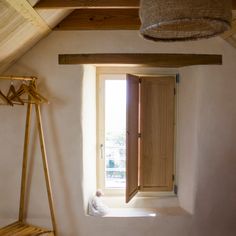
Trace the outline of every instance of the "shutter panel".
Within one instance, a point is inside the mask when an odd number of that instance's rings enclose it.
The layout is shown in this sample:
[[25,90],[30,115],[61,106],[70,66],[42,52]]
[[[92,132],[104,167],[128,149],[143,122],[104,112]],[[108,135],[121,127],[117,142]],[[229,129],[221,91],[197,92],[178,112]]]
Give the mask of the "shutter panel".
[[175,77],[146,77],[142,78],[141,87],[141,151],[140,157],[141,161],[140,167],[141,165],[141,185],[140,187],[141,191],[172,191],[173,187],[173,167],[174,163],[173,159],[174,153],[174,99]]
[[127,125],[126,130],[127,128],[126,141],[126,197],[126,203],[128,203],[135,195],[138,191],[139,165],[139,147],[138,143],[139,123],[139,77],[132,75],[127,75]]

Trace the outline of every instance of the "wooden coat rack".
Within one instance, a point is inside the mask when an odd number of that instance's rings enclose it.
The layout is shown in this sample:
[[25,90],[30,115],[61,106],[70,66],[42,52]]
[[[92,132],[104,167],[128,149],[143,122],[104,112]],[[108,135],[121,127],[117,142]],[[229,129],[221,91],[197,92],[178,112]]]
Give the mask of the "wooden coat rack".
[[[48,165],[44,136],[42,125],[41,112],[40,108],[40,104],[48,101],[36,91],[36,82],[37,78],[33,77],[0,77],[0,80],[9,80],[11,81],[16,80],[21,81],[25,83],[29,83],[29,90],[28,101],[24,101],[24,103],[27,103],[27,109],[25,131],[22,170],[21,184],[20,201],[18,221],[11,224],[0,229],[0,236],[11,236],[15,235],[20,236],[44,235],[51,236],[57,236],[57,227],[55,218],[53,197],[51,187]],[[38,132],[39,134],[40,146],[42,157],[43,166],[49,204],[52,224],[53,230],[46,229],[36,226],[31,225],[26,222],[26,208],[25,204],[26,196],[26,187],[28,168],[28,158],[30,139],[31,118],[33,105],[35,107],[36,119]],[[17,93],[21,94],[23,90]],[[16,95],[10,98],[16,97]]]

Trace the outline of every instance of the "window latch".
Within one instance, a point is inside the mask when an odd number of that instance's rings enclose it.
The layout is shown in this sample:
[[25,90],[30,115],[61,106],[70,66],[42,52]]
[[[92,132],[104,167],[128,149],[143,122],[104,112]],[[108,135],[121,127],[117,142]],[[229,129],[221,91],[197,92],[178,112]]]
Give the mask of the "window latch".
[[102,144],[100,144],[100,156],[102,160],[104,156],[104,145]]

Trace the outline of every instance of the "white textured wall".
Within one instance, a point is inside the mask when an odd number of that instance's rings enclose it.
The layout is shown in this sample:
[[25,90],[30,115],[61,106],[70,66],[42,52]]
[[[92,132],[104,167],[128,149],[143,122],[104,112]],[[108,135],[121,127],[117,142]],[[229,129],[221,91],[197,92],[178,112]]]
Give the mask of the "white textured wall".
[[236,82],[234,50],[228,52],[227,57],[225,57],[225,65],[222,67],[214,67],[209,69],[204,67],[200,70],[199,77],[201,78],[199,90],[200,94],[198,138],[198,156],[197,183],[196,206],[195,228],[199,225],[198,230],[198,235],[226,235],[235,235],[236,231],[235,219],[236,217],[236,147],[235,143],[236,137],[236,92],[235,94]]
[[177,120],[177,130],[176,147],[177,165],[178,189],[178,194],[181,207],[185,209],[189,212],[193,214],[195,209],[196,184],[196,174],[198,155],[198,136],[199,94],[199,86],[200,82],[199,73],[200,66],[195,66],[191,67],[188,67],[181,69],[181,73],[180,82],[178,85]]
[[86,65],[84,66],[83,87],[82,93],[83,95],[82,112],[82,116],[83,146],[83,177],[82,182],[84,196],[83,201],[84,199],[84,211],[87,212],[88,200],[91,195],[95,193],[96,189],[96,69],[94,66]]
[[[236,167],[235,132],[236,115],[235,100],[236,51],[219,38],[210,40],[189,43],[163,44],[145,41],[134,31],[100,31],[88,32],[54,32],[38,44],[20,59],[7,73],[12,74],[37,75],[41,80],[40,87],[49,98],[52,104],[43,107],[43,117],[49,161],[56,204],[60,235],[65,236],[90,236],[95,235],[102,236],[128,236],[132,235],[141,236],[201,236],[234,236],[236,232],[235,220],[236,216],[236,182],[235,171]],[[84,67],[79,65],[59,66],[57,61],[58,53],[94,53],[98,52],[151,52],[163,52],[220,53],[224,54],[224,66],[198,67],[185,68],[180,71],[183,78],[180,85],[180,110],[179,119],[181,119],[178,155],[187,163],[180,168],[179,179],[179,187],[182,192],[195,191],[195,203],[188,199],[182,205],[190,210],[195,204],[195,212],[193,217],[181,216],[166,216],[154,218],[97,218],[85,216],[83,200],[86,194],[81,191],[89,173],[83,174],[84,152],[83,148],[85,145],[82,133],[83,128],[82,109]],[[0,113],[1,118],[0,133],[1,164],[0,169],[0,210],[1,218],[10,218],[16,215],[17,192],[19,188],[20,162],[19,157],[22,141],[25,111],[21,108],[1,108]],[[37,169],[40,164],[38,148],[35,148],[36,158],[32,165],[35,171],[31,183],[33,190],[31,195],[30,214],[31,218],[41,219],[48,214],[45,194],[40,192],[43,185],[43,178]],[[196,183],[189,186],[185,176],[190,176]],[[198,167],[195,174],[194,166]],[[184,200],[184,194],[179,197]]]

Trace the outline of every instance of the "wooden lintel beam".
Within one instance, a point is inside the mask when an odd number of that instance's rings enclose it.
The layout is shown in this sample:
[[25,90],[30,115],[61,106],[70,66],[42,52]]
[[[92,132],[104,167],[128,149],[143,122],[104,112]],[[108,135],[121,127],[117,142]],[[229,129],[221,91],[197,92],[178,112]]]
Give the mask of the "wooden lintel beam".
[[112,64],[126,64],[142,66],[155,67],[164,67],[175,68],[194,65],[222,65],[222,55],[218,55],[212,54],[214,55],[204,54],[142,54],[137,53],[133,54],[63,54],[59,55],[59,65],[80,64],[107,65]]
[[55,27],[54,30],[138,30],[140,27],[140,21],[138,11],[138,9],[78,9],[74,11]]
[[91,8],[139,8],[139,0],[65,0],[42,0],[36,4],[34,8],[63,8],[72,9]]

